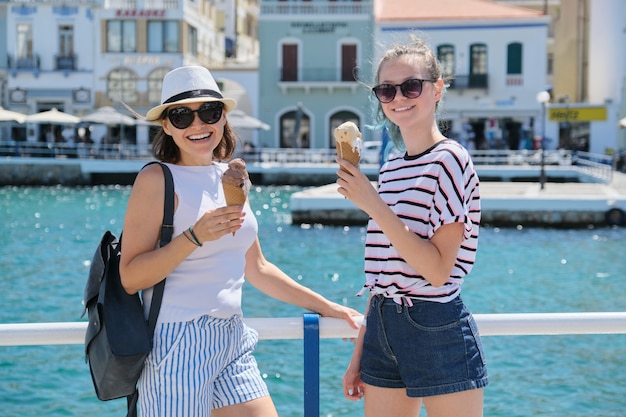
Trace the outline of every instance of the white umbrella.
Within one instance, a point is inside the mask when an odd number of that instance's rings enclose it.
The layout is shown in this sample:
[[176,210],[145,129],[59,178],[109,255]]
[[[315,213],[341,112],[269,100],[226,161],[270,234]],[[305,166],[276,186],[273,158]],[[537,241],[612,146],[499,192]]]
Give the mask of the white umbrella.
[[235,129],[248,129],[255,130],[260,129],[265,130],[269,130],[270,126],[260,120],[246,114],[242,110],[236,109],[227,114],[227,119],[231,127]]
[[11,121],[22,123],[26,120],[26,115],[21,113],[8,110],[0,106],[0,122]]
[[80,118],[57,110],[55,107],[50,110],[46,111],[27,116],[25,121],[31,123],[63,124],[76,124],[80,122]]
[[103,124],[112,126],[121,125],[132,126],[136,124],[136,120],[129,116],[116,111],[113,107],[109,106],[105,106],[98,109],[93,113],[81,118],[81,122],[100,124]]

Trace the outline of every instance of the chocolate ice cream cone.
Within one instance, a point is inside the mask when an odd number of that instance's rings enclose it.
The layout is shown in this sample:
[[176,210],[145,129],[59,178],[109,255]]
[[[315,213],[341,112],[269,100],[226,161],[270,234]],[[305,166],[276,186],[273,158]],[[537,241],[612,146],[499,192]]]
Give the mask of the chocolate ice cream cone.
[[[229,162],[228,168],[224,173],[222,177],[222,185],[225,197],[226,205],[230,206],[234,205],[238,206],[242,206],[245,204],[251,185],[244,161],[240,158],[236,158]],[[235,232],[231,233],[234,237]]]

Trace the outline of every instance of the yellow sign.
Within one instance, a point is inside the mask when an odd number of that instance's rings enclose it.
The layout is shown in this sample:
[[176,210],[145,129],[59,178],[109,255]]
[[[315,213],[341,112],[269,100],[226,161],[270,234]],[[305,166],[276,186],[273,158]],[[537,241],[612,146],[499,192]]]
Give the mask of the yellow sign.
[[599,121],[603,121],[607,119],[607,112],[606,107],[562,107],[558,108],[548,108],[548,116],[550,121],[561,122],[580,122]]

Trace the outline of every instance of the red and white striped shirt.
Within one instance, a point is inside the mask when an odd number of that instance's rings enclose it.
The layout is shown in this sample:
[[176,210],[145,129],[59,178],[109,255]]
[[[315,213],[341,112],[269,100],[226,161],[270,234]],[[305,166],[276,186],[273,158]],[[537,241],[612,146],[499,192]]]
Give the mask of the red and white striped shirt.
[[439,288],[434,287],[402,258],[375,222],[371,218],[368,224],[365,252],[365,268],[366,282],[363,289],[369,288],[371,292],[395,299],[397,303],[402,303],[402,298],[415,299],[440,302],[447,302],[457,297],[465,275],[469,274],[474,264],[478,241],[480,217],[480,204],[479,181],[469,154],[457,141],[445,140],[438,143],[420,155],[412,156],[401,155],[391,159],[382,166],[379,177],[378,193],[399,218],[416,234],[424,239],[431,239],[440,226],[457,222],[464,223],[464,234],[454,267],[447,282]]

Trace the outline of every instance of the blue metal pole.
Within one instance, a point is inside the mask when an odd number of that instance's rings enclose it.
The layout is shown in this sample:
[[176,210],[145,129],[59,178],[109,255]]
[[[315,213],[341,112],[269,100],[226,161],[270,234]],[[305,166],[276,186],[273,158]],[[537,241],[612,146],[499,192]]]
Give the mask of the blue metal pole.
[[304,337],[303,339],[304,343],[304,417],[319,417],[319,315],[315,313],[306,313],[303,315]]
[[545,163],[545,154],[546,150],[545,146],[546,138],[545,140],[546,124],[546,103],[542,101],[542,132],[541,149],[540,184],[540,188],[542,191],[545,187],[546,180]]

